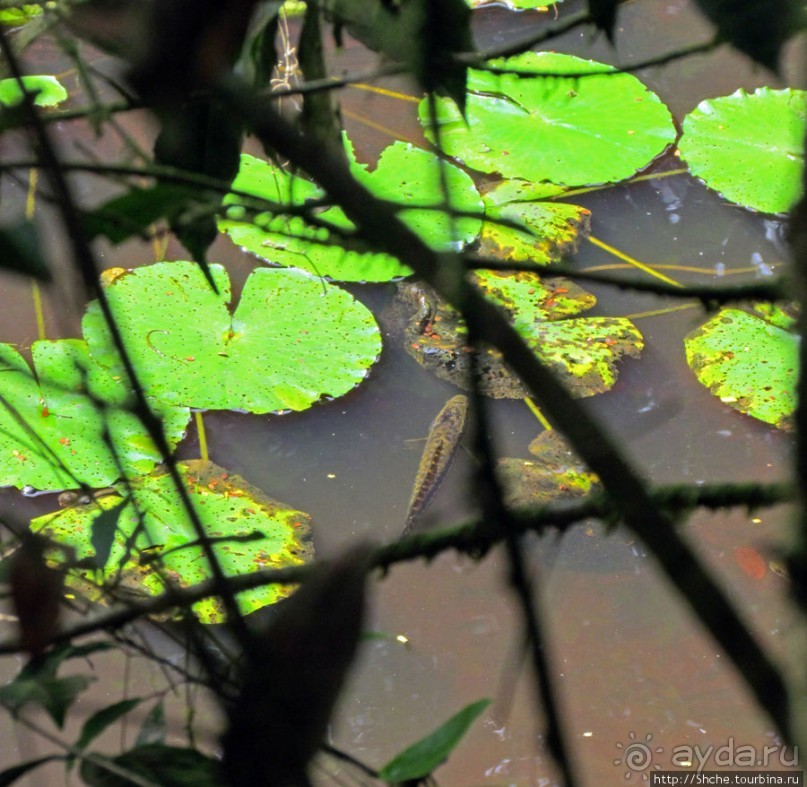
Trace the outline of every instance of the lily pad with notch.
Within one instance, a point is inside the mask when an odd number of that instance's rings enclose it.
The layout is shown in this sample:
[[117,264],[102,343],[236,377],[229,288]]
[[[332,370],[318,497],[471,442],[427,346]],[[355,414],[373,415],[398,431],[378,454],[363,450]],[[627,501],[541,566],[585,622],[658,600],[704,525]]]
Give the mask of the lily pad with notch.
[[698,328],[686,336],[684,341],[687,361],[701,383],[724,403],[741,412],[783,429],[790,429],[796,404],[796,385],[798,373],[799,336],[791,329],[795,323],[793,315],[777,307],[759,305],[750,311],[734,308],[724,308]]
[[[570,185],[598,184],[620,181],[645,167],[675,141],[676,132],[670,112],[661,100],[633,76],[605,64],[553,52],[528,52],[509,58],[488,61],[486,65],[494,70],[468,69],[468,93],[465,119],[454,102],[444,98],[438,99],[436,119],[440,129],[440,140],[445,152],[479,171],[500,173],[503,177]],[[430,140],[434,141],[427,100],[419,104],[420,119]]]
[[[299,270],[257,269],[248,278],[235,312],[230,311],[231,294],[228,276],[222,265],[209,265],[219,291],[212,290],[198,266],[191,262],[167,262],[139,268],[112,279],[105,291],[144,390],[160,401],[200,409],[235,409],[258,413],[304,410],[322,398],[335,398],[348,392],[361,382],[381,351],[380,331],[370,311],[345,291]],[[84,317],[83,330],[94,359],[115,378],[122,374],[122,364],[97,303],[93,302]]]
[[[312,207],[324,198],[324,192],[315,184],[274,164],[243,154],[240,173],[233,183],[233,189],[265,199],[279,206],[276,211],[260,213],[251,220],[246,220],[243,199],[234,194],[226,197],[225,204],[230,206],[218,225],[235,243],[272,264],[300,268],[335,281],[382,282],[409,275],[412,271],[391,255],[375,252],[356,234],[356,228],[339,207]],[[456,211],[480,216],[466,216],[453,219],[443,210],[443,194],[437,157],[430,153],[398,140],[383,151],[374,170],[356,160],[351,143],[346,138],[345,143],[352,175],[376,196],[401,204],[400,218],[435,250],[444,251],[475,240],[481,226],[482,200],[470,176],[452,164],[443,164],[450,197],[450,207]],[[308,206],[315,221],[306,221],[303,216],[284,214],[282,208],[285,204],[299,212]]]
[[[30,486],[38,490],[57,490],[80,486],[105,487],[124,475],[137,475],[150,472],[163,459],[144,425],[133,411],[131,393],[122,380],[109,377],[89,358],[86,342],[76,339],[63,339],[54,341],[37,341],[32,345],[33,371],[22,356],[10,345],[0,343],[0,485]],[[171,447],[183,438],[190,415],[187,408],[166,406],[153,402],[153,409],[162,419],[165,436]]]
[[[93,601],[134,595],[157,596],[170,587],[188,587],[212,578],[204,550],[168,474],[163,469],[131,481],[131,496],[109,495],[32,520],[31,529],[74,551],[76,563],[68,570],[66,583]],[[299,565],[313,559],[309,516],[271,498],[241,478],[209,462],[196,460],[177,463],[184,485],[226,576],[234,576],[262,569]],[[240,609],[245,615],[284,598],[294,589],[288,585],[266,585],[237,594]],[[222,623],[226,616],[219,598],[207,598],[193,605],[193,611],[202,623]],[[51,559],[63,561],[65,550],[54,550]],[[106,531],[101,538],[96,532],[100,524]],[[110,539],[110,521],[115,523]]]

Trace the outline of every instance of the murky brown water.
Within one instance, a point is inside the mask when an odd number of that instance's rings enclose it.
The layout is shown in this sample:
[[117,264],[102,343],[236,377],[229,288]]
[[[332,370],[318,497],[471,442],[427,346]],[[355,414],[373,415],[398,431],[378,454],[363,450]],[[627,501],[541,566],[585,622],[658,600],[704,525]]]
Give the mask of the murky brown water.
[[[643,772],[629,772],[621,760],[633,738],[656,748],[654,764],[669,765],[674,746],[770,745],[772,730],[725,659],[628,534],[607,536],[583,524],[558,543],[532,541],[553,668],[564,711],[565,727],[583,785],[641,783]],[[541,745],[542,723],[519,652],[520,615],[507,589],[505,561],[496,551],[481,565],[448,554],[431,563],[396,567],[375,589],[372,629],[409,637],[408,647],[386,638],[367,642],[332,729],[333,742],[375,767],[474,699],[493,697],[492,709],[437,776],[444,785],[553,785],[554,776]],[[390,343],[369,380],[349,396],[305,413],[279,417],[211,413],[205,416],[212,460],[314,517],[317,552],[326,557],[360,537],[386,542],[399,535],[419,456],[403,442],[423,435],[435,413],[453,392]],[[698,384],[685,364],[682,336],[703,319],[699,307],[671,314],[636,318],[648,345],[640,361],[626,361],[615,390],[588,402],[604,424],[627,441],[626,450],[648,478],[660,482],[781,479],[787,476],[788,437],[723,406]],[[649,264],[693,266],[709,271],[782,266],[787,256],[780,222],[725,204],[687,175],[606,189],[577,199],[593,211],[592,234]],[[758,579],[748,575],[748,547],[767,557],[783,539],[787,510],[694,516],[684,529],[752,626],[778,654],[790,652],[794,618],[785,603],[787,583],[768,569]],[[686,0],[644,0],[624,6],[617,59],[604,41],[576,33],[561,40],[555,48],[615,62],[634,62],[710,35]],[[723,50],[638,74],[670,107],[678,120],[702,99],[778,81]],[[423,144],[415,119],[415,104],[353,88],[342,95],[346,123],[361,158],[368,161],[395,137]],[[127,678],[122,656],[96,658],[100,689],[82,700],[81,711],[164,686],[160,671],[138,660]],[[37,337],[28,283],[3,276],[2,339],[26,347]],[[493,405],[500,454],[522,457],[539,427],[523,403],[500,401]],[[459,522],[473,511],[466,481],[471,461],[461,455],[425,520]],[[487,45],[521,33],[533,17],[493,9],[478,12],[478,42]],[[671,305],[664,299],[591,288],[600,297],[599,314],[638,314]],[[77,335],[77,311],[63,313],[64,291],[46,293],[49,335]],[[209,258],[225,263],[238,283],[255,262],[221,238]],[[153,260],[150,246],[130,242],[123,250],[105,251],[104,263],[132,267]],[[3,494],[3,511],[19,520],[51,505]],[[6,749],[4,764],[50,749],[19,732],[17,754]],[[363,69],[367,55],[352,45],[333,58],[336,68]],[[391,298],[392,287],[351,288],[375,310]],[[577,259],[583,267],[614,263],[603,252],[585,243]],[[3,211],[20,202],[25,191],[4,183]],[[174,702],[177,741],[182,736],[182,694]],[[199,455],[194,434],[180,449],[183,456]],[[62,783],[61,768],[31,784]],[[6,717],[0,717],[4,741],[16,740]],[[73,127],[58,132],[66,148],[75,142]],[[388,80],[388,89],[412,93],[404,80]],[[704,276],[666,271],[683,281],[705,281]],[[4,675],[14,675],[17,661],[0,662]],[[100,195],[98,181],[86,181],[82,190]],[[325,783],[336,767],[329,763],[319,772]],[[181,648],[170,644],[165,652],[180,659]],[[574,9],[568,2],[557,9],[562,16]],[[794,52],[789,76],[799,72]]]

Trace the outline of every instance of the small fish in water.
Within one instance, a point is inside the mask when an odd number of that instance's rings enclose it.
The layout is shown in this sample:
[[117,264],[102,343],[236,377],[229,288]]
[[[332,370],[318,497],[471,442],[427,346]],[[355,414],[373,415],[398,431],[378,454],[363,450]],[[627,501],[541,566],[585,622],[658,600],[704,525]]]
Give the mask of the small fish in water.
[[449,400],[435,418],[431,424],[419,465],[401,537],[408,535],[417,519],[428,505],[448,473],[464,431],[468,405],[468,397],[459,394]]

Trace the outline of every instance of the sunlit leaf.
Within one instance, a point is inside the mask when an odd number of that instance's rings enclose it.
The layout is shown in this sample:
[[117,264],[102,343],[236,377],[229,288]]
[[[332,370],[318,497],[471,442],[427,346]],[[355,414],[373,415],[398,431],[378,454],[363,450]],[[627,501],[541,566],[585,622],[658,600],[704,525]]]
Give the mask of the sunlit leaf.
[[725,308],[685,338],[687,361],[701,382],[724,403],[739,411],[781,428],[789,428],[796,403],[795,391],[798,368],[798,335],[767,321],[764,317],[734,308]]
[[[123,586],[128,591],[157,596],[165,589],[164,576],[184,588],[210,578],[211,574],[202,546],[168,474],[160,472],[132,480],[132,499],[125,501],[114,494],[32,520],[31,529],[73,549],[80,565],[92,564],[97,556],[92,544],[93,522],[104,512],[123,504],[109,557],[98,569],[73,567],[66,579],[79,592],[104,601],[103,586],[115,596],[115,588]],[[236,475],[232,475],[211,463],[200,460],[179,463],[179,472],[226,576],[262,569],[301,564],[312,557],[309,516],[268,497]],[[270,585],[239,593],[238,601],[244,615],[290,594],[291,587]],[[194,614],[204,623],[222,623],[225,614],[219,599],[206,599],[193,605]]]
[[42,14],[42,6],[37,4],[22,4],[15,7],[0,9],[0,25],[11,26],[18,26],[27,23],[29,20]]
[[[148,472],[163,459],[140,420],[130,410],[131,394],[122,377],[114,379],[103,374],[88,356],[86,344],[82,340],[67,339],[54,341],[37,341],[32,346],[34,372],[11,345],[0,344],[0,485],[30,486],[40,490],[55,490],[80,486],[105,487],[125,473],[136,474]],[[188,408],[162,407],[165,433],[170,445],[175,445],[183,436],[189,417]],[[116,443],[114,452],[108,443],[110,437]]]
[[[581,238],[589,234],[591,212],[586,208],[562,202],[555,202],[536,196],[531,198],[529,184],[524,181],[502,181],[483,195],[486,219],[482,224],[479,253],[513,261],[528,261],[539,265],[558,261],[577,251]],[[564,192],[560,187],[543,188],[547,196]],[[525,184],[521,190],[518,184]]]
[[[34,100],[35,105],[45,107],[54,106],[62,102],[68,97],[68,93],[56,77],[45,75],[31,75],[21,77],[26,92],[36,93]],[[14,78],[0,79],[0,105],[9,106],[14,106],[21,103],[23,94],[18,81]]]
[[[631,74],[616,72],[613,67],[559,53],[530,53],[488,62],[491,67],[516,71],[523,75],[469,69],[466,123],[456,106],[448,98],[439,100],[438,109],[441,142],[445,151],[473,168],[486,172],[497,172],[507,177],[569,185],[604,183],[625,179],[648,164],[675,140],[676,133],[670,113],[660,99]],[[427,102],[420,103],[420,118],[430,138]]]
[[49,281],[51,277],[47,264],[41,252],[36,225],[32,221],[24,220],[16,224],[0,228],[0,268],[12,271],[36,278],[41,281]]
[[382,768],[379,775],[385,781],[398,783],[422,779],[443,763],[460,742],[476,718],[490,705],[491,700],[483,699],[468,705],[435,730],[400,753]]
[[[139,268],[114,279],[107,288],[107,296],[138,375],[147,392],[159,400],[201,409],[238,409],[259,413],[306,409],[320,399],[341,396],[360,383],[381,350],[379,330],[370,311],[343,290],[298,270],[257,269],[249,276],[234,314],[229,308],[231,296],[227,273],[220,265],[210,265],[219,293],[213,291],[196,265],[190,262],[169,262]],[[94,359],[114,376],[123,374],[121,363],[97,303],[90,304],[82,326]]]
[[[392,256],[371,251],[354,236],[355,228],[338,207],[316,211],[317,225],[281,212],[259,214],[252,223],[241,220],[242,210],[231,207],[219,224],[237,244],[273,264],[297,267],[337,281],[386,281],[408,275],[411,271]],[[437,160],[433,154],[398,141],[383,151],[375,169],[355,160],[351,144],[346,142],[352,174],[375,195],[401,204],[400,218],[436,250],[448,250],[472,241],[480,230],[480,219],[462,218],[453,221],[442,211],[443,197]],[[325,195],[315,184],[276,166],[245,154],[233,188],[279,204],[299,208]],[[453,209],[482,215],[482,202],[471,178],[456,166],[446,164],[445,171]],[[238,197],[232,194],[225,202],[238,205]]]
[[753,209],[769,213],[787,212],[800,196],[804,156],[803,149],[807,119],[807,93],[796,89],[774,90],[763,86],[750,95],[741,89],[731,95],[704,101],[684,119],[680,150],[692,173],[728,200]]

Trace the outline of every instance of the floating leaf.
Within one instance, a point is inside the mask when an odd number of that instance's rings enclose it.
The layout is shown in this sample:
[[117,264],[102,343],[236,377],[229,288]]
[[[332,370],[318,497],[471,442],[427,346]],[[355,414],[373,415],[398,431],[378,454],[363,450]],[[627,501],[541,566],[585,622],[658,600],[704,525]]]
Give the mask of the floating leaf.
[[[316,211],[317,225],[279,212],[260,214],[250,223],[239,220],[244,209],[230,208],[218,226],[230,235],[234,242],[271,263],[301,268],[317,275],[340,281],[387,281],[411,274],[411,270],[390,255],[373,252],[355,236],[355,227],[338,207]],[[469,243],[478,235],[481,221],[474,218],[461,218],[452,222],[441,209],[442,193],[438,163],[435,155],[401,142],[394,143],[383,152],[374,171],[354,159],[349,141],[347,145],[353,176],[377,196],[409,206],[400,210],[399,217],[436,250],[450,250],[457,242]],[[233,188],[276,203],[300,209],[308,203],[324,198],[324,194],[315,184],[278,167],[245,154]],[[457,167],[446,163],[445,170],[453,209],[482,215],[482,202],[471,178]],[[231,194],[226,203],[239,203],[237,196]]]
[[[647,165],[675,140],[676,133],[670,113],[660,99],[631,74],[619,73],[610,66],[562,54],[529,52],[506,59],[488,61],[495,69],[511,69],[527,76],[470,69],[468,78],[467,125],[455,104],[447,99],[438,100],[438,121],[444,151],[482,172],[497,172],[506,177],[571,185],[605,183],[625,179]],[[431,139],[427,101],[420,103],[420,119]]]
[[514,508],[544,504],[559,498],[583,497],[599,485],[597,476],[592,473],[556,430],[546,430],[530,443],[529,450],[537,459],[527,460],[515,458],[501,458],[497,464],[497,471],[503,483],[506,503]]
[[[156,596],[165,590],[164,577],[183,588],[211,578],[210,570],[201,544],[167,472],[157,472],[131,481],[132,499],[126,501],[117,519],[118,526],[108,559],[99,568],[71,568],[66,582],[93,599],[104,600],[120,585],[130,591]],[[309,516],[272,499],[236,475],[232,475],[212,463],[200,460],[178,463],[179,472],[225,575],[233,576],[261,569],[302,564],[313,557]],[[96,557],[92,542],[93,525],[101,513],[121,505],[123,498],[111,494],[86,505],[80,505],[33,519],[31,529],[74,550],[79,565],[91,565]],[[239,607],[244,615],[286,597],[293,589],[289,586],[268,585],[238,594]],[[219,598],[208,598],[193,605],[194,612],[202,623],[221,623],[226,617]]]
[[[595,298],[572,282],[562,279],[545,279],[530,273],[503,274],[491,271],[478,271],[474,279],[484,293],[507,311],[515,328],[525,339],[540,359],[555,371],[576,397],[583,397],[609,390],[617,379],[616,364],[623,355],[638,356],[644,343],[637,328],[626,318],[596,317],[579,317],[575,316],[594,305]],[[406,321],[403,331],[406,352],[436,376],[468,390],[470,377],[470,350],[467,346],[467,330],[457,311],[443,302],[431,289],[416,282],[398,284],[397,309]],[[503,363],[498,352],[483,349],[479,356],[480,390],[495,398],[523,398],[527,393],[520,381]]]
[[[55,106],[65,100],[69,95],[56,77],[45,75],[30,75],[22,77],[23,86],[27,92],[35,93],[34,104],[43,107]],[[21,103],[23,94],[18,81],[14,78],[0,79],[0,104],[6,106],[14,106]]]
[[[522,181],[510,181],[504,180],[483,195],[486,219],[482,224],[479,253],[513,261],[529,261],[539,265],[556,262],[577,251],[581,238],[589,234],[591,211],[580,206],[559,202],[552,202],[530,194],[532,184]],[[547,196],[564,193],[562,188],[544,185],[543,194]],[[498,219],[524,228],[520,229],[494,221]]]
[[400,753],[382,768],[378,776],[385,781],[399,783],[419,780],[424,778],[445,761],[464,736],[473,722],[490,704],[490,700],[482,699],[468,705],[435,730]]
[[683,135],[679,143],[680,152],[693,174],[728,200],[753,209],[769,213],[787,212],[800,196],[804,138],[807,127],[807,92],[793,89],[777,90],[763,87],[750,94],[740,89],[731,95],[701,102],[683,121]]
[[686,359],[701,383],[723,402],[739,411],[781,428],[789,428],[796,403],[795,390],[798,367],[798,336],[754,314],[734,308],[725,308],[685,338]]
[[[229,312],[230,288],[226,271],[219,265],[209,266],[219,290],[214,292],[194,262],[167,262],[139,268],[113,279],[106,292],[140,380],[149,394],[163,401],[201,409],[239,409],[256,413],[305,410],[322,397],[338,397],[362,381],[381,349],[379,330],[370,311],[346,292],[298,270],[255,269],[246,282],[237,310]],[[122,374],[122,366],[97,303],[92,303],[82,325],[94,359],[114,375]]]
[[[83,759],[80,772],[83,783],[91,787],[131,787],[135,782],[121,775],[119,771],[130,772],[151,784],[158,784],[162,787],[187,787],[190,783],[196,787],[221,787],[220,769],[218,761],[205,755],[193,748],[185,748],[156,744],[149,744],[132,749],[114,758],[96,754],[92,760]],[[104,760],[117,767],[113,771],[103,766]]]
[[[129,408],[131,396],[121,378],[106,377],[89,359],[86,345],[82,340],[66,339],[55,341],[36,341],[31,348],[35,372],[12,346],[0,343],[0,485],[31,486],[39,490],[55,490],[80,486],[105,487],[124,474],[145,474],[163,459],[141,422]],[[163,428],[170,445],[176,445],[183,436],[189,417],[188,408],[162,407],[158,409],[164,420]],[[108,444],[110,437],[115,446],[114,453]]]

